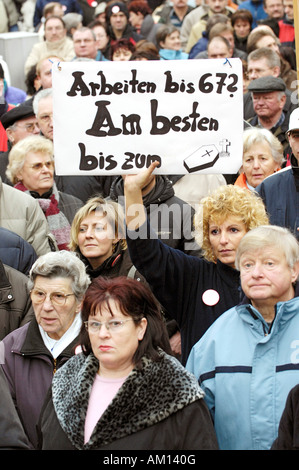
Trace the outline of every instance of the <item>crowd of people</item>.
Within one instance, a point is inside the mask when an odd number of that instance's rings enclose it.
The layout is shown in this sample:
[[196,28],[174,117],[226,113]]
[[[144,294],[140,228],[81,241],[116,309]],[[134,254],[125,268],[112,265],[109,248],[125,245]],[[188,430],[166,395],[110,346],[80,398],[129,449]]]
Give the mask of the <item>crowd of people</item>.
[[[293,0],[117,0],[103,1],[71,0],[0,0],[0,32],[31,31],[39,38],[24,61],[24,90],[10,84],[6,57],[0,59],[0,387],[0,449],[37,450],[298,450],[299,328],[299,153],[299,116]],[[192,60],[197,68],[200,60],[239,58],[243,71],[243,151],[238,174],[159,175],[155,171],[158,161],[136,174],[118,175],[55,175],[52,72],[53,62],[88,61]]]

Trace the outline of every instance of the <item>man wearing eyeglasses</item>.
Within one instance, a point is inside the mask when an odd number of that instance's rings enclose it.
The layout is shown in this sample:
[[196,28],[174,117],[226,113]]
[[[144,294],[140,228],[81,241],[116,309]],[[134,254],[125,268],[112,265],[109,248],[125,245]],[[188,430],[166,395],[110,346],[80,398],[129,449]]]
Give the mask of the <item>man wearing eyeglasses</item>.
[[291,113],[290,117],[287,135],[292,152],[290,160],[291,165],[265,179],[256,189],[263,199],[268,213],[270,217],[271,224],[289,228],[296,236],[299,241],[299,108],[297,108]]

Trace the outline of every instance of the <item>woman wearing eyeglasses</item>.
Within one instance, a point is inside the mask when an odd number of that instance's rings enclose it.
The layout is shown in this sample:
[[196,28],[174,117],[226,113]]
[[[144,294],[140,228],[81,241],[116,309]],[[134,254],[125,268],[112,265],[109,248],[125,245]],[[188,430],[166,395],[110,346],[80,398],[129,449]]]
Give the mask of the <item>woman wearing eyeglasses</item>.
[[53,146],[52,141],[42,136],[31,136],[22,140],[15,144],[9,154],[9,162],[6,173],[15,188],[29,194],[37,200],[44,213],[48,223],[50,231],[54,237],[57,244],[58,249],[68,249],[68,244],[70,240],[70,226],[76,212],[83,204],[81,200],[71,195],[58,191],[54,179],[54,169]]
[[176,450],[216,449],[217,445],[212,422],[204,401],[202,392],[197,382],[171,354],[167,333],[162,318],[159,305],[150,290],[141,283],[125,277],[109,278],[98,277],[92,283],[86,293],[82,306],[82,326],[80,338],[82,353],[73,357],[55,374],[52,385],[42,410],[39,427],[41,437],[39,449],[46,450]]
[[4,338],[3,342],[5,351],[2,367],[8,381],[10,391],[27,436],[32,448],[36,448],[37,444],[36,426],[42,405],[56,370],[68,360],[74,353],[74,349],[78,342],[78,337],[82,323],[80,312],[82,299],[90,282],[83,263],[75,254],[67,251],[49,252],[36,260],[30,272],[29,287],[35,317],[27,324],[15,330]]

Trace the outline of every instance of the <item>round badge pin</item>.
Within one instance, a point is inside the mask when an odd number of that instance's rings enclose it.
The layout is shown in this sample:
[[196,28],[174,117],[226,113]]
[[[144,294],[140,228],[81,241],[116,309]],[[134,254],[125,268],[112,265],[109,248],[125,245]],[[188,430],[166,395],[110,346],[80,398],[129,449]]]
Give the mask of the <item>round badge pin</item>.
[[203,303],[208,306],[213,306],[217,304],[218,303],[220,298],[219,294],[216,290],[212,289],[208,289],[203,293],[202,298]]

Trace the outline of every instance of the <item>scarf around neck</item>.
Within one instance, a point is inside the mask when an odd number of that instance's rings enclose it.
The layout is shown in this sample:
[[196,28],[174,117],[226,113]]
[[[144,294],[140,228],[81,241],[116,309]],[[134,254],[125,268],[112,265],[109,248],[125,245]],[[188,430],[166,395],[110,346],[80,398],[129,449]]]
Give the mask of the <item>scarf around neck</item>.
[[38,202],[48,222],[49,227],[50,231],[54,236],[56,240],[59,250],[69,250],[68,245],[70,238],[70,225],[65,215],[60,211],[58,207],[59,199],[59,193],[54,182],[52,189],[49,193],[47,197],[40,197],[35,191],[30,191],[24,186],[22,182],[18,182],[14,187],[19,190],[24,192],[35,198]]

